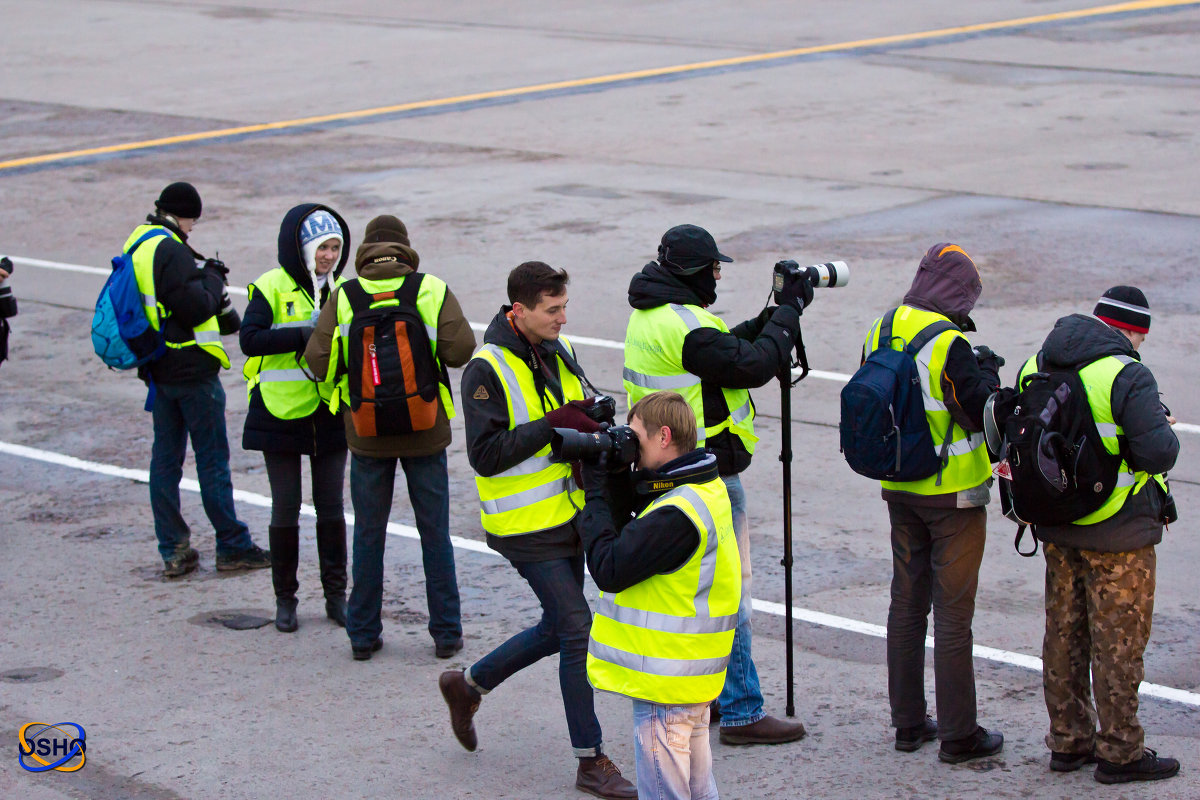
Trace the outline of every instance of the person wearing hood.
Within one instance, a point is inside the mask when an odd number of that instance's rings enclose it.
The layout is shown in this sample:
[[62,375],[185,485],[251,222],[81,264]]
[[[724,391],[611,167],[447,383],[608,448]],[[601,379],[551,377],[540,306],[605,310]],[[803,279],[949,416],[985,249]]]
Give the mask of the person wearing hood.
[[[977,265],[958,244],[938,243],[926,252],[901,306],[873,322],[863,349],[863,360],[878,347],[883,320],[891,315],[891,347],[901,350],[927,327],[947,320],[955,326],[932,337],[915,355],[927,420],[935,444],[944,455],[942,468],[934,475],[915,481],[882,481],[882,495],[887,504],[891,527],[893,574],[887,629],[887,652],[889,695],[897,751],[914,752],[926,742],[941,738],[939,759],[950,764],[992,755],[1002,750],[1003,736],[978,726],[972,655],[972,623],[979,572],[985,545],[987,503],[990,499],[991,467],[983,433],[983,410],[988,397],[999,388],[998,368],[1005,362],[985,346],[973,349],[963,332],[976,330],[969,314],[983,290]],[[930,607],[935,619],[934,653],[937,721],[928,716],[924,687],[925,644]]]
[[262,275],[247,287],[249,300],[240,331],[240,345],[247,358],[243,371],[248,384],[249,406],[243,433],[242,449],[263,451],[272,498],[271,522],[269,528],[272,578],[276,601],[275,627],[283,633],[297,630],[297,580],[302,456],[309,456],[320,572],[327,617],[343,627],[346,623],[346,532],[343,505],[343,488],[347,447],[341,420],[327,409],[329,388],[319,384],[302,356],[318,313],[338,284],[348,257],[350,243],[345,222],[332,208],[307,202],[290,209],[281,223],[278,239],[278,266]]
[[1104,293],[1091,315],[1073,314],[1058,320],[1037,355],[1028,360],[1017,379],[1041,370],[1077,370],[1106,450],[1122,458],[1117,485],[1100,509],[1068,525],[1038,525],[1035,535],[1042,543],[1046,562],[1046,623],[1043,644],[1043,684],[1050,729],[1046,737],[1052,771],[1071,772],[1096,761],[1095,780],[1107,784],[1170,778],[1179,772],[1179,762],[1144,747],[1144,731],[1138,720],[1138,687],[1144,676],[1143,655],[1150,634],[1155,590],[1156,545],[1162,540],[1164,525],[1177,518],[1165,474],[1175,465],[1180,443],[1171,427],[1175,422],[1160,401],[1157,382],[1137,353],[1150,328],[1151,314],[1144,292],[1133,286],[1115,286]]
[[8,283],[9,278],[14,268],[11,260],[7,257],[1,257],[0,262],[0,363],[7,359],[8,351],[8,340],[10,328],[7,319],[16,316],[18,312],[17,302]]
[[439,688],[449,708],[452,731],[460,744],[470,752],[478,746],[473,719],[483,697],[518,672],[544,658],[559,654],[559,686],[573,753],[577,759],[576,787],[604,798],[636,798],[636,790],[603,751],[603,737],[586,668],[591,614],[584,592],[584,560],[578,526],[578,510],[584,505],[583,492],[573,484],[571,465],[551,460],[551,438],[556,427],[595,433],[600,425],[588,415],[596,397],[561,330],[567,321],[568,273],[537,260],[514,267],[507,278],[508,305],[502,306],[485,331],[484,344],[463,371],[462,386],[468,458],[476,474],[481,520],[488,546],[508,559],[534,592],[543,610],[539,622],[513,636],[465,670],[445,671],[439,678]]
[[165,355],[138,368],[138,377],[149,385],[148,410],[152,411],[154,438],[149,475],[150,496],[158,548],[166,577],[178,577],[195,570],[200,556],[190,545],[190,530],[181,513],[179,487],[189,438],[192,445],[204,509],[216,533],[216,568],[221,571],[270,567],[270,554],[253,543],[247,526],[237,518],[234,504],[225,416],[226,394],[217,374],[231,365],[220,336],[237,332],[240,320],[226,289],[228,269],[218,259],[206,259],[188,244],[189,235],[203,212],[200,195],[191,183],[177,182],[165,186],[145,222],[134,229],[123,248],[127,253],[145,234],[158,232],[133,251],[134,273],[149,324],[162,333],[166,348]]
[[697,424],[689,403],[677,392],[657,391],[642,398],[628,411],[629,424],[638,437],[637,470],[609,468],[606,454],[582,467],[586,501],[581,528],[588,568],[601,592],[591,630],[587,675],[595,688],[623,695],[632,699],[638,797],[642,800],[717,798],[709,737],[710,705],[723,688],[741,597],[741,566],[728,489],[719,476],[715,455],[696,446]]
[[725,686],[718,699],[720,714],[720,742],[731,745],[772,744],[798,740],[806,734],[803,724],[767,715],[752,652],[752,616],[750,538],[745,497],[739,474],[748,468],[755,449],[754,408],[748,389],[763,386],[789,370],[801,313],[814,296],[807,281],[796,281],[785,287],[779,307],[768,307],[758,316],[729,329],[721,318],[706,310],[716,300],[722,265],[733,260],[719,251],[711,233],[693,224],[671,227],[662,237],[657,260],[649,263],[631,279],[627,298],[634,310],[628,322],[625,341],[624,384],[630,406],[656,389],[675,389],[688,401],[698,421],[698,444],[714,454],[719,472],[728,489],[741,557],[742,599]]
[[[446,368],[465,365],[475,346],[475,338],[457,300],[444,281],[428,273],[418,273],[419,255],[411,246],[406,225],[394,215],[380,215],[370,221],[354,257],[358,277],[337,285],[322,308],[303,355],[311,370],[332,386],[330,409],[342,414],[346,440],[351,453],[350,488],[355,517],[353,533],[353,585],[348,604],[346,628],[354,660],[367,660],[382,647],[382,609],[386,528],[391,511],[397,465],[403,469],[422,549],[430,632],[437,658],[449,658],[463,646],[459,595],[449,528],[449,483],[446,450],[451,441],[450,419],[455,415]],[[428,334],[434,365],[440,374],[430,428],[397,434],[360,434],[348,409],[350,348],[356,345],[350,333],[356,312],[350,293],[369,296],[399,292],[410,279],[416,283],[415,308]]]

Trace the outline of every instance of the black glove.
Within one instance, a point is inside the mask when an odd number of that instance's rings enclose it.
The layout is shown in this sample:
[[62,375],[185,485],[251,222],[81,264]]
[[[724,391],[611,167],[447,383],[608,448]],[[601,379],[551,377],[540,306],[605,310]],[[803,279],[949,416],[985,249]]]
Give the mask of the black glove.
[[585,461],[580,464],[581,481],[586,500],[601,499],[607,500],[608,494],[608,481],[609,477],[608,464],[608,453],[604,452],[594,461]]
[[228,278],[229,270],[225,265],[223,261],[213,258],[205,259],[204,268],[211,270],[218,276],[224,285],[228,285]]
[[997,354],[988,347],[983,345],[973,347],[974,353],[980,369],[994,379],[994,385],[1000,386],[999,373],[999,368],[1005,365],[1005,359]]
[[[781,290],[774,292],[774,300],[780,306],[789,305],[796,309],[798,313],[803,313],[803,309],[812,302],[814,295],[813,287],[808,281],[806,277],[794,277],[789,277]],[[792,260],[779,261],[777,266],[781,266],[789,270],[799,270],[799,264]]]

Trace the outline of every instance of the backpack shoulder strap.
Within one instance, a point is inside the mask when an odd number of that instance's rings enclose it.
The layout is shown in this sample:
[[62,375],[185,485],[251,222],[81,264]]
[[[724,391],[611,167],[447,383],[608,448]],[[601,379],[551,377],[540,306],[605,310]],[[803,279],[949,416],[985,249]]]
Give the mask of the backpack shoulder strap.
[[144,243],[150,239],[162,236],[170,236],[169,232],[162,228],[156,227],[148,231],[138,238],[132,246],[126,251],[128,255],[132,256],[135,251]]
[[355,312],[359,311],[366,307],[370,304],[371,298],[361,285],[358,279],[352,279],[344,282],[337,287],[346,295],[348,301]]
[[893,308],[880,319],[878,336],[876,349],[886,348],[890,346],[891,339],[893,338],[892,333],[894,319],[899,308]]
[[905,348],[909,355],[915,358],[922,348],[931,340],[945,332],[952,331],[958,331],[958,328],[949,321],[936,321],[927,326],[914,336],[909,344]]
[[424,277],[424,273],[414,271],[405,277],[403,284],[396,290],[393,293],[396,299],[407,305],[415,307],[417,303],[417,299],[422,281]]

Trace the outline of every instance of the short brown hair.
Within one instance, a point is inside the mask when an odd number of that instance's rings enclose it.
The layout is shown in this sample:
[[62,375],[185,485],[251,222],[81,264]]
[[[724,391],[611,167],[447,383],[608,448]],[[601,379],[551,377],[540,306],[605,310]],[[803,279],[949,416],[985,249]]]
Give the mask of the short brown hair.
[[673,441],[678,444],[682,452],[687,453],[697,448],[697,423],[695,415],[689,404],[679,393],[672,391],[657,391],[647,395],[638,401],[629,409],[628,416],[631,420],[636,414],[648,430],[657,430],[662,427],[670,429]]
[[508,276],[507,291],[510,304],[520,303],[524,306],[531,309],[537,306],[543,294],[558,296],[563,294],[569,281],[569,274],[563,269],[555,269],[541,261],[529,261],[521,264],[512,270]]

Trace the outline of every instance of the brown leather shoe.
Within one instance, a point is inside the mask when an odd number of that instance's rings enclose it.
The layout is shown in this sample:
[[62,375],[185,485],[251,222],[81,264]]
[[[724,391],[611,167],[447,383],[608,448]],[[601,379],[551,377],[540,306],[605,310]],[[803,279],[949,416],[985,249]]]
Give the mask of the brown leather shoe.
[[475,751],[477,747],[476,733],[472,720],[479,706],[481,699],[481,694],[466,682],[463,671],[445,671],[439,678],[439,688],[449,708],[453,733],[461,745],[469,751]]
[[615,764],[603,754],[593,758],[580,758],[577,774],[576,787],[580,790],[601,798],[634,799],[638,797],[636,787],[622,776]]
[[785,721],[767,715],[762,719],[749,725],[721,727],[719,737],[721,743],[728,745],[772,744],[785,743],[802,739],[807,733],[802,723]]

